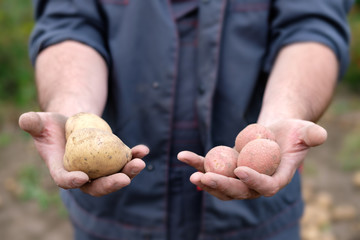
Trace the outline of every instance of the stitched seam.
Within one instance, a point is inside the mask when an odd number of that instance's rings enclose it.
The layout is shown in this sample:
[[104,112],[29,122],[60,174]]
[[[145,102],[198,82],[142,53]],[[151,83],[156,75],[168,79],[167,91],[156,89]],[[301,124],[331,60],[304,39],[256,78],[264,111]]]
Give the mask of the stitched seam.
[[173,134],[172,130],[174,126],[174,112],[175,112],[174,108],[175,106],[176,82],[178,74],[178,60],[180,43],[177,28],[176,22],[176,18],[172,9],[171,0],[167,0],[168,8],[169,11],[172,17],[173,22],[175,30],[176,49],[175,50],[175,68],[173,78],[172,97],[171,110],[170,123],[169,121],[170,126],[169,139],[167,152],[166,171],[166,193],[165,197],[166,201],[165,217],[166,229],[166,233],[168,237],[169,235],[169,227],[168,229],[169,216],[169,175],[171,148],[172,138]]

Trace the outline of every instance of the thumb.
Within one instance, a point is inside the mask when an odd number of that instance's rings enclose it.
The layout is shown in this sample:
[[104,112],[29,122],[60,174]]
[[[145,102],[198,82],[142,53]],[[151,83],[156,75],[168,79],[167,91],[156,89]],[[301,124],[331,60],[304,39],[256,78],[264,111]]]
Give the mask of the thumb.
[[322,127],[316,124],[312,123],[312,124],[303,127],[303,139],[306,145],[307,145],[310,147],[314,147],[322,144],[326,141],[327,137],[327,131]]
[[19,118],[19,124],[20,128],[32,135],[34,137],[36,137],[40,135],[44,128],[44,124],[39,114],[34,112],[29,112],[22,114]]

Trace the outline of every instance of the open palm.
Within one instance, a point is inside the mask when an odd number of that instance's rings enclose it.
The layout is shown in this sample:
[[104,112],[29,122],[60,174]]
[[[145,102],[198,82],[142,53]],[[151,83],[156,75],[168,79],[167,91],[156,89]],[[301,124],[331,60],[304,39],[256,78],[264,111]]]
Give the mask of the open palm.
[[65,150],[65,125],[67,118],[61,114],[45,112],[29,112],[20,116],[19,121],[19,126],[33,137],[36,148],[42,158],[45,162],[55,183],[60,187],[65,189],[78,188],[82,189],[85,192],[94,196],[102,196],[118,190],[130,184],[132,178],[136,176],[145,166],[145,163],[140,159],[148,154],[149,150],[146,146],[138,145],[131,149],[134,158],[130,162],[126,164],[121,173],[118,173],[91,181],[85,173],[80,171],[75,171],[69,172],[64,169],[63,162],[63,158]]
[[178,154],[178,159],[196,168],[199,172],[194,173],[190,179],[191,182],[213,195],[223,200],[240,199],[249,199],[261,196],[272,196],[289,183],[294,175],[296,171],[303,162],[309,149],[324,143],[327,137],[326,131],[318,125],[308,121],[292,119],[280,120],[268,127],[275,133],[276,139],[281,149],[282,155],[281,162],[275,173],[271,176],[259,173],[247,167],[239,167],[234,170],[235,175],[239,178],[233,178],[209,172],[205,173],[203,164],[204,158],[194,153],[185,151]]

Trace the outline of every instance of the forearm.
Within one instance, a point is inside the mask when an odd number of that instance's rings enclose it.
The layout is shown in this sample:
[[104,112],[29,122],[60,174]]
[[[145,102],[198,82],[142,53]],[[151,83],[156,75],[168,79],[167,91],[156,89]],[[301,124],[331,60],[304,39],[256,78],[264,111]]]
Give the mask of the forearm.
[[108,72],[106,64],[103,58],[92,48],[80,43],[72,41],[66,41],[47,48],[40,53],[35,64],[36,81],[38,93],[39,104],[43,111],[62,113],[68,117],[78,112],[90,112],[100,115],[103,111],[107,96],[107,86]]
[[330,103],[336,83],[338,74],[338,63],[334,53],[326,46],[316,43],[296,43],[283,48],[280,52],[277,58],[273,69],[270,75],[265,91],[263,103],[258,122],[267,125],[279,119],[292,118],[307,120],[316,122],[319,119]]

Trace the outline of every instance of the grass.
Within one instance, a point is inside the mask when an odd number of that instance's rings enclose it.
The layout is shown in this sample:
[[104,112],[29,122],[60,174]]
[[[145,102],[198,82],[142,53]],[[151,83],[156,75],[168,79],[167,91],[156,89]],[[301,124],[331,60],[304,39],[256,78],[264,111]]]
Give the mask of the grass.
[[37,166],[33,165],[27,165],[20,170],[18,175],[18,179],[21,189],[20,199],[24,201],[36,201],[43,210],[45,210],[51,207],[58,209],[59,215],[62,216],[66,216],[66,211],[62,203],[57,189],[47,189],[43,186],[42,182],[43,178],[43,169]]

